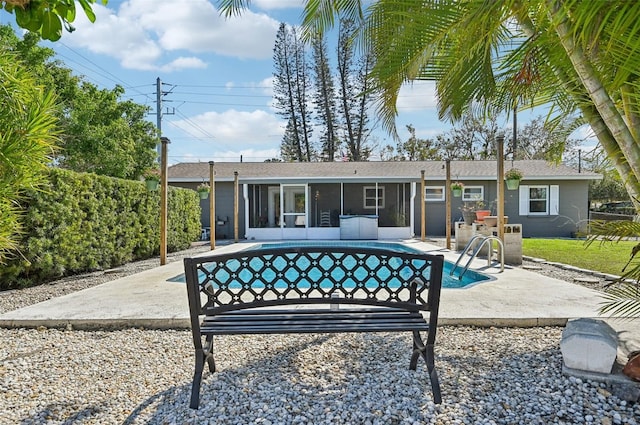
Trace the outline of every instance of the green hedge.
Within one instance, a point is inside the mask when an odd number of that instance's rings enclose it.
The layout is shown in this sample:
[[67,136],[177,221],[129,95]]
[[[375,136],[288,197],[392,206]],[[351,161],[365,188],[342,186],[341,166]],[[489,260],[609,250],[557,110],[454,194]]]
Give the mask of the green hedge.
[[[144,183],[52,168],[48,184],[40,190],[31,192],[26,201],[20,252],[0,269],[0,290],[35,285],[63,276],[110,268],[132,261],[151,257],[159,254],[160,191],[147,191]],[[168,228],[167,247],[169,252],[188,248],[192,242],[198,239],[201,231],[199,198],[195,191],[170,187],[168,203]]]

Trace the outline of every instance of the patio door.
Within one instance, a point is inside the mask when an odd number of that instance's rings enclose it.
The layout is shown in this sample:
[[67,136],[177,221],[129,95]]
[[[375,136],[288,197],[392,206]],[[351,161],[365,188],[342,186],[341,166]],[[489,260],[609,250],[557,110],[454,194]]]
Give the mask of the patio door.
[[282,239],[293,239],[306,238],[306,230],[308,219],[308,195],[307,197],[308,188],[306,184],[302,185],[281,185],[279,190],[270,191],[269,204],[269,216],[274,217],[275,225],[282,229]]

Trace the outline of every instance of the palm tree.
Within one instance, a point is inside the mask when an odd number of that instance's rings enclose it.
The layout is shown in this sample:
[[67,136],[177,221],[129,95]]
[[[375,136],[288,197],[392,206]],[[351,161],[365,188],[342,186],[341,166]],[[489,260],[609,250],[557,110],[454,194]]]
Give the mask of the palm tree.
[[[382,93],[378,107],[385,128],[395,135],[396,104],[401,85],[414,80],[436,80],[440,118],[456,120],[469,111],[487,116],[519,108],[548,105],[555,120],[573,116],[576,124],[588,123],[614,164],[638,210],[640,205],[640,33],[636,28],[640,17],[640,2],[613,0],[602,2],[587,2],[580,0],[511,0],[493,1],[471,0],[376,0],[364,10],[360,0],[329,1],[323,0],[307,0],[302,24],[307,37],[327,31],[341,16],[356,21],[360,29],[358,40],[367,51],[373,52],[374,63],[369,75],[373,87]],[[250,0],[220,0],[221,10],[228,15],[240,13]],[[640,305],[640,297],[633,300]]]
[[[3,9],[16,16],[15,20],[17,25],[31,32],[39,34],[42,38],[52,41],[56,41],[61,38],[63,26],[69,33],[76,29],[71,25],[76,16],[76,0],[52,0],[44,1],[22,0],[0,0],[0,10]],[[83,10],[87,18],[91,22],[95,22],[96,17],[92,8],[92,4],[100,1],[102,5],[106,5],[108,0],[77,0]]]
[[55,99],[51,93],[38,86],[14,55],[0,51],[0,264],[16,249],[19,235],[21,207],[20,202],[27,190],[37,188],[46,176],[45,172],[53,154],[57,139],[55,129],[56,122]]

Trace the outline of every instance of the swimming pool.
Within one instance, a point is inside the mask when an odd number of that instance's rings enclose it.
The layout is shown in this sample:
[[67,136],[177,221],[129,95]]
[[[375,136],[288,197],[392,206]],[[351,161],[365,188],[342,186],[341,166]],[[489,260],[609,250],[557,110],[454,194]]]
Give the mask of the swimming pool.
[[[422,253],[422,251],[401,243],[366,241],[297,241],[293,242],[280,242],[259,244],[250,246],[245,250],[256,250],[270,248],[292,248],[308,246],[321,247],[329,247],[333,246],[346,247],[357,247],[380,248],[410,253]],[[463,288],[491,279],[486,275],[472,270],[468,270],[460,281],[457,274],[454,276],[450,276],[450,272],[454,264],[445,260],[444,265],[442,283],[442,288]],[[185,282],[185,278],[184,273],[169,279],[172,282]]]
[[[417,249],[401,243],[393,242],[365,241],[348,241],[342,240],[340,241],[292,241],[282,242],[264,243],[251,246],[248,250],[252,250],[268,248],[293,248],[303,246],[316,246],[320,247],[329,246],[363,247],[389,249],[409,253],[422,253],[423,251]],[[455,263],[445,261],[443,270],[442,285],[443,288],[464,288],[491,279],[487,275],[471,270],[467,270],[461,279],[457,278],[461,269],[459,267],[454,276],[449,275]]]

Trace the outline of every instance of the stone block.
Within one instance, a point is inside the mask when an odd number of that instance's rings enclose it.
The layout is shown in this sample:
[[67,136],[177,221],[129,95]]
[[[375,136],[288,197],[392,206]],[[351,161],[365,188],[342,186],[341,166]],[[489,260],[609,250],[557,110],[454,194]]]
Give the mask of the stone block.
[[618,340],[616,332],[607,324],[600,320],[584,318],[569,321],[563,331],[560,345],[565,367],[573,369],[601,373],[611,373],[617,354]]

